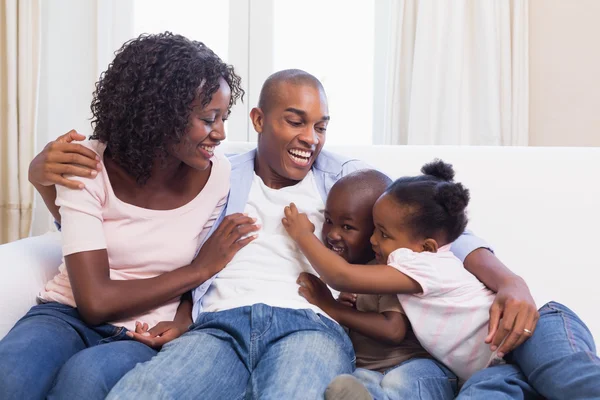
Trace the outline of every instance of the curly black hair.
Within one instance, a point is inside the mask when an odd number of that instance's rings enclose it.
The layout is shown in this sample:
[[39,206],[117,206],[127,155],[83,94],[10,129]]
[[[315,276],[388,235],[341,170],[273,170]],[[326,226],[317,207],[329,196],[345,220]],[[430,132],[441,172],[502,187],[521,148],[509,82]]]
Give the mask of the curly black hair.
[[125,43],[115,54],[115,58],[97,82],[91,105],[93,134],[90,138],[106,143],[110,157],[135,178],[138,183],[144,184],[150,176],[155,157],[166,159],[170,146],[179,142],[187,130],[193,101],[198,97],[203,107],[209,104],[219,87],[219,79],[224,78],[231,90],[230,108],[244,95],[240,77],[236,75],[232,66],[225,63],[210,49],[201,42],[190,40],[180,35],[165,32],[160,34],[144,34]]
[[447,243],[453,242],[463,233],[466,228],[468,220],[465,210],[470,200],[470,191],[460,183],[454,182],[454,171],[453,166],[438,159],[421,167],[422,176],[398,178],[386,191],[398,204],[410,206],[413,210],[409,222],[411,232],[420,237],[431,238],[442,233]]

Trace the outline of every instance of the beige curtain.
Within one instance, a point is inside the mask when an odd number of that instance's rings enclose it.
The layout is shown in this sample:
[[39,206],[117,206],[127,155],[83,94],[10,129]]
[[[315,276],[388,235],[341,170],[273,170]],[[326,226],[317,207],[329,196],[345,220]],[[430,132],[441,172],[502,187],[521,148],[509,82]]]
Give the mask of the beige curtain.
[[529,72],[528,67],[528,0],[390,0],[389,13],[391,30],[386,67],[385,121],[382,144],[465,145],[528,145]]
[[0,185],[0,244],[26,237],[30,232],[34,194],[33,189],[28,180],[28,166],[34,155],[40,57],[40,2],[36,0],[0,0]]

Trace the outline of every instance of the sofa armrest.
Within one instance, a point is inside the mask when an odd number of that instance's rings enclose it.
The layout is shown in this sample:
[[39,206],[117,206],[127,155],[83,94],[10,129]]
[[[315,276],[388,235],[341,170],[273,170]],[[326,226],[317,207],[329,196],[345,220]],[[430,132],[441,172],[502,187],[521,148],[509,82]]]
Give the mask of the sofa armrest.
[[40,236],[27,238],[0,246],[0,267],[2,279],[0,279],[0,340],[14,325],[36,302],[36,297],[47,281],[57,273],[62,260],[61,239],[59,232],[51,232]]

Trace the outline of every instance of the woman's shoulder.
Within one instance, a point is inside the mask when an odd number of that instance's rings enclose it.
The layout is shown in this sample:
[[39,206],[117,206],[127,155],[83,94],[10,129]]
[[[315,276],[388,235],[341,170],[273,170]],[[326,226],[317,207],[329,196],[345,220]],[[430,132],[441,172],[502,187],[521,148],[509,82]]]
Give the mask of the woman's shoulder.
[[78,143],[81,144],[81,145],[90,149],[94,152],[99,156],[101,160],[103,159],[103,155],[106,149],[106,144],[94,139],[88,139]]
[[84,184],[83,190],[77,189],[70,189],[57,186],[57,198],[74,200],[78,201],[82,201],[82,196],[91,196],[97,199],[100,203],[104,203],[107,195],[108,178],[103,160],[103,156],[107,145],[96,140],[84,140],[86,141],[79,142],[79,144],[91,150],[99,156],[102,167],[97,176],[82,177],[66,176],[69,179],[75,180]]
[[228,183],[231,172],[231,164],[229,160],[223,153],[219,152],[215,152],[211,159],[213,166],[211,173],[218,175],[220,179],[226,179]]

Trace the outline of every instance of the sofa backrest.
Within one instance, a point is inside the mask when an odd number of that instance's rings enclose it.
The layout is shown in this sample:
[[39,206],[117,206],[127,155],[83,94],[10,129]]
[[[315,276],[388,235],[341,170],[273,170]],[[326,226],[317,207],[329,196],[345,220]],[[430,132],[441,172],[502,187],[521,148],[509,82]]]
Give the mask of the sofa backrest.
[[[600,346],[600,320],[597,309],[600,302],[600,291],[597,281],[600,276],[600,262],[595,251],[600,244],[600,156],[600,148],[544,148],[409,146],[357,146],[349,147],[328,145],[326,149],[362,160],[396,178],[400,176],[418,174],[421,166],[437,157],[454,164],[458,179],[471,190],[472,200],[468,209],[470,220],[469,228],[492,244],[498,257],[510,268],[526,280],[539,306],[551,300],[562,302],[579,314],[589,327]],[[59,235],[53,234],[28,239],[0,247],[0,263],[5,273],[0,283],[0,339],[10,328],[35,302],[35,296],[60,263]],[[223,142],[221,151],[228,153],[239,153],[255,147],[252,143]]]
[[[468,211],[470,220],[469,227],[476,234],[491,243],[497,255],[508,267],[526,280],[539,307],[550,300],[562,302],[578,313],[594,334],[596,342],[600,345],[600,320],[597,308],[600,303],[600,259],[596,253],[596,247],[600,245],[600,148],[476,147],[470,146],[342,146],[326,145],[328,150],[360,159],[388,174],[391,178],[419,174],[421,166],[435,157],[454,164],[457,180],[462,182],[470,189],[472,198]],[[227,153],[238,153],[255,147],[252,143],[223,142],[222,150]]]

